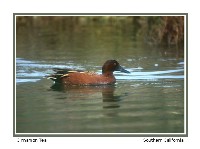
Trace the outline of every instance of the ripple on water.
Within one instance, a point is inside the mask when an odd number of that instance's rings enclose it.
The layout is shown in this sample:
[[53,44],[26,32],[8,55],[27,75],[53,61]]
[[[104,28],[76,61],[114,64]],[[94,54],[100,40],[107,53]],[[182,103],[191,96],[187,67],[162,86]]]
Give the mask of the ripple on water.
[[[55,64],[48,63],[44,61],[34,61],[26,60],[21,58],[17,58],[16,61],[16,83],[31,82],[35,82],[40,80],[45,76],[53,72],[52,68],[58,67],[56,68],[66,68],[77,69],[83,69],[83,67],[81,66],[76,66],[71,62],[68,63],[70,64],[61,63],[59,62]],[[126,74],[119,72],[114,72],[116,79],[121,80],[149,80],[168,79],[183,79],[184,77],[183,72],[185,71],[182,67],[174,69],[168,69],[160,71],[160,70],[145,71],[145,69],[141,67],[138,67],[134,68],[127,68],[127,70],[131,72],[130,74]],[[97,74],[101,74],[101,70],[97,70]],[[180,62],[178,64],[183,66],[184,62]]]

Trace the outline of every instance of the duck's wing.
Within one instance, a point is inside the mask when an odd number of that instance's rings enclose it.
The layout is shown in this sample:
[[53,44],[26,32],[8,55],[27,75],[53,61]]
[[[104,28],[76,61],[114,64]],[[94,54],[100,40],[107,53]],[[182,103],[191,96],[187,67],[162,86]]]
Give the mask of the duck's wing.
[[79,70],[67,69],[57,68],[53,68],[53,71],[57,74],[64,74],[69,73],[80,72],[84,72],[84,70]]
[[47,79],[50,79],[58,83],[60,83],[61,79],[61,78],[66,77],[68,77],[69,73],[82,72],[86,72],[82,70],[77,70],[67,69],[57,68],[53,68],[53,71],[56,73],[46,76]]

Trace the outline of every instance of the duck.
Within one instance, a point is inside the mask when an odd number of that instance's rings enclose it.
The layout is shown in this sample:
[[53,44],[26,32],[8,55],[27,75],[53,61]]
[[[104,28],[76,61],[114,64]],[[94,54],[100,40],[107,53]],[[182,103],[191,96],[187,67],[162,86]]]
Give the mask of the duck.
[[55,73],[48,76],[47,75],[47,79],[50,79],[54,81],[54,83],[58,84],[62,84],[68,86],[72,86],[76,85],[80,86],[89,85],[111,85],[116,83],[116,79],[113,73],[115,71],[120,71],[126,73],[131,73],[125,69],[115,60],[108,60],[103,64],[102,69],[102,74],[98,74],[95,72],[88,71],[74,70],[69,69],[53,68],[53,70]]

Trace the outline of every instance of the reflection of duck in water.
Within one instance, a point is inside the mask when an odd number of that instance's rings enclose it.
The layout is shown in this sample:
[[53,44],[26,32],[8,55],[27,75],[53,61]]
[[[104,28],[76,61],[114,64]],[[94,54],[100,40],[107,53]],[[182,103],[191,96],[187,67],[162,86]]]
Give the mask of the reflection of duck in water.
[[120,97],[122,96],[118,96],[114,95],[114,93],[115,87],[113,86],[114,87],[109,87],[102,89],[102,95],[103,101],[104,103],[103,108],[119,108],[120,106],[118,103],[118,101],[122,100],[121,99]]
[[131,73],[130,72],[121,67],[119,63],[115,60],[107,60],[104,64],[102,68],[102,74],[100,74],[100,75],[93,72],[91,72],[85,71],[87,72],[81,71],[74,71],[66,69],[54,69],[54,70],[56,73],[46,77],[49,79],[52,79],[55,83],[64,84],[68,86],[77,85],[104,85],[113,84],[117,81],[116,80],[113,74],[114,71],[119,71],[127,73]]
[[80,94],[81,97],[83,94],[87,96],[92,96],[96,97],[93,95],[97,94],[97,97],[99,97],[98,93],[102,93],[103,108],[118,108],[120,107],[119,102],[127,94],[120,95],[116,95],[114,94],[116,87],[115,85],[109,85],[91,86],[69,86],[62,84],[60,84],[56,83],[52,85],[51,88],[54,91],[58,91],[65,92],[69,94],[76,95],[77,98]]

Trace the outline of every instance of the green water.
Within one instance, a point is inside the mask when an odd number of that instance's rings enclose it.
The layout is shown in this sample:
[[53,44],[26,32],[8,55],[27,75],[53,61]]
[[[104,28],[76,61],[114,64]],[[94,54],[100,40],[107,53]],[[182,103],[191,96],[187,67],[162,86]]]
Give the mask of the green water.
[[[184,133],[184,60],[177,52],[176,48],[170,47],[159,47],[144,45],[142,41],[136,40],[129,30],[117,30],[111,26],[95,26],[91,25],[90,27],[63,29],[57,29],[52,27],[46,28],[37,28],[23,27],[17,28],[16,47],[16,98],[15,102],[16,106],[16,133]],[[53,82],[43,77],[53,72],[52,68],[56,67],[89,70],[95,71],[100,74],[102,65],[107,59],[115,59],[125,68],[132,73],[124,74],[120,72],[115,72],[117,83],[112,86],[96,86],[76,87],[62,88],[57,86],[53,86]]]

